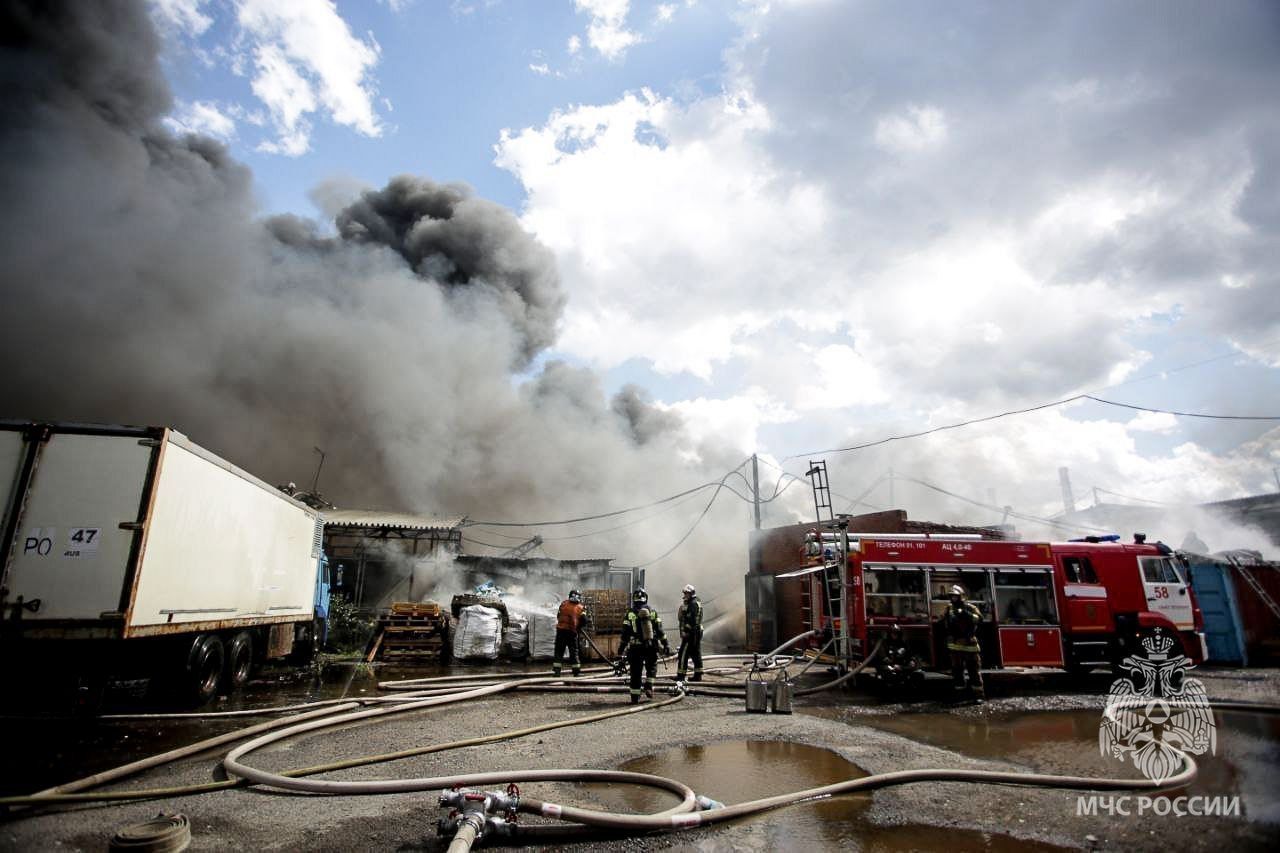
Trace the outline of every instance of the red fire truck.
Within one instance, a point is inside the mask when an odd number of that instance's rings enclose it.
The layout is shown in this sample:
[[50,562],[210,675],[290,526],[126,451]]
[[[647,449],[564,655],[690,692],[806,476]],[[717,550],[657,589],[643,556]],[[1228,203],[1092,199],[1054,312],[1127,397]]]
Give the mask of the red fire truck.
[[[1130,545],[1108,537],[1061,543],[993,541],[976,536],[812,533],[806,545],[806,567],[779,578],[796,577],[804,584],[809,626],[840,639],[851,661],[859,661],[894,624],[900,626],[910,649],[930,667],[946,668],[945,638],[939,624],[954,585],[960,585],[984,616],[978,635],[984,667],[1059,667],[1081,672],[1100,666],[1111,666],[1138,647],[1142,636],[1158,627],[1180,639],[1184,653],[1196,664],[1205,658],[1202,615],[1171,551],[1162,544],[1147,544],[1139,534]],[[848,554],[841,573],[839,553]]]

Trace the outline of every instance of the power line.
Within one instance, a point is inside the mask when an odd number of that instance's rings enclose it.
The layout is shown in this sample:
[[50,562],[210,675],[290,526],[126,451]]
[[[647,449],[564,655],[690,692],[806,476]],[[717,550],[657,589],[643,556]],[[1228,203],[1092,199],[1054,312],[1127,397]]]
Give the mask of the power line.
[[1081,399],[1084,394],[1064,399],[1017,410],[1013,410],[906,434],[891,436],[876,440],[850,446],[809,451],[790,455],[784,458],[784,461],[808,456],[856,451],[886,444],[925,436],[931,434],[1007,417],[1057,407]]
[[1010,508],[993,506],[956,493],[922,480],[895,473],[894,478],[916,484],[961,501],[990,510],[1003,513],[1007,512],[1009,516],[1022,520],[1039,523],[1066,530],[1089,531],[1100,533],[1110,533],[1110,530],[1077,524],[1068,524],[1049,519],[1015,511]]
[[[847,502],[851,508],[857,505],[865,506],[877,511],[884,511],[885,508],[867,502],[862,499],[877,485],[886,477],[883,473],[874,483],[857,498],[851,498],[847,495],[832,490],[830,494]],[[803,482],[804,478],[792,474],[781,467],[761,457],[760,462],[780,472],[784,475],[792,478],[792,483],[788,483],[788,487],[795,482]]]
[[1177,504],[1132,496],[1116,492],[1100,487],[1095,486],[1094,488],[1097,492],[1137,502],[1162,506],[1177,506]]
[[468,543],[496,549],[509,550],[511,546],[504,544],[501,545],[490,543],[460,535],[461,540]]
[[651,560],[637,564],[636,568],[643,568],[654,564],[664,559],[684,544],[707,515],[719,494],[722,488],[726,488],[724,482],[734,472],[730,472],[722,479],[699,515],[690,527],[671,548]]
[[[1139,376],[1098,389],[1099,391],[1116,388],[1155,378],[1162,378],[1167,375],[1198,367],[1226,359],[1241,356],[1241,350],[1233,349],[1232,351],[1198,361]],[[1253,348],[1258,351],[1265,351],[1280,345],[1280,339],[1274,339]]]
[[468,520],[464,521],[463,526],[507,527],[535,527],[558,526],[619,516],[661,505],[715,486],[717,490],[724,487],[725,481],[750,461],[749,457],[717,481],[711,481],[681,492],[643,505],[592,515],[562,520],[531,522],[515,522]]
[[912,433],[892,436],[851,446],[810,451],[786,456],[785,460],[809,456],[856,451],[898,441],[907,440],[975,424],[1062,406],[1080,400],[1088,400],[1103,404],[1132,410],[1185,417],[1207,419],[1255,421],[1280,421],[1280,415],[1230,415],[1174,411],[1141,406],[1109,400],[1087,394],[1079,394],[1074,396],[1051,402],[945,425]]
[[1158,409],[1104,399],[1092,395],[1084,394],[1078,397],[1107,405],[1133,410],[1172,415],[1180,417],[1187,417],[1205,419],[1255,421],[1280,421],[1280,415],[1234,415],[1195,413]]

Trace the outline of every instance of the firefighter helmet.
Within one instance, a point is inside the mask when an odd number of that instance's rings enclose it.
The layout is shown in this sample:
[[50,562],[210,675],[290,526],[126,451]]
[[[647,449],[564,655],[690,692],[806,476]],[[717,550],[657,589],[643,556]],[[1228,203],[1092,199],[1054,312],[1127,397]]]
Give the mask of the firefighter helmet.
[[648,595],[646,590],[642,587],[635,589],[632,596],[633,605],[644,605],[648,603]]
[[574,589],[569,592],[568,597],[568,601],[575,603],[581,603],[581,595],[580,590]]
[[694,596],[696,593],[695,587],[691,584],[686,584],[683,589],[683,594],[686,596]]
[[965,590],[959,584],[951,586],[950,595],[963,597],[965,594]]

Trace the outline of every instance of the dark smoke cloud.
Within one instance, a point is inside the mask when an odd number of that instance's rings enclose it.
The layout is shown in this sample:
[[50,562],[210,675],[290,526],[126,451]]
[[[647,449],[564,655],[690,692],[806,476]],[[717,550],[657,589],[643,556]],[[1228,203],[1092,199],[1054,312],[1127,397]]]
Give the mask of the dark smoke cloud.
[[528,360],[555,340],[555,326],[565,302],[552,254],[521,229],[511,212],[497,204],[473,197],[470,188],[459,184],[441,185],[408,176],[398,176],[380,191],[368,191],[336,218],[339,232],[344,240],[385,245],[399,253],[418,274],[451,287],[474,286],[492,290],[512,324],[524,334],[522,354]]
[[[253,201],[252,175],[217,142],[196,136],[173,136],[160,125],[171,99],[158,65],[158,43],[140,2],[32,2],[3,4],[0,70],[6,93],[0,137],[0,252],[0,293],[5,309],[0,316],[0,415],[18,418],[168,424],[267,480],[309,485],[317,445],[328,453],[320,488],[337,503],[499,518],[562,517],[611,509],[679,491],[737,462],[712,449],[691,447],[675,421],[628,389],[610,403],[594,373],[554,362],[530,378],[519,374],[553,339],[564,299],[551,255],[507,211],[464,188],[412,177],[396,177],[384,189],[365,192],[337,215],[332,231],[295,216],[259,218]],[[691,522],[689,514],[672,513],[650,524],[564,546],[563,556],[607,555],[639,561],[663,551]],[[707,554],[740,572],[738,556],[711,532],[717,514],[728,512],[741,530],[741,508],[720,506],[668,568]]]

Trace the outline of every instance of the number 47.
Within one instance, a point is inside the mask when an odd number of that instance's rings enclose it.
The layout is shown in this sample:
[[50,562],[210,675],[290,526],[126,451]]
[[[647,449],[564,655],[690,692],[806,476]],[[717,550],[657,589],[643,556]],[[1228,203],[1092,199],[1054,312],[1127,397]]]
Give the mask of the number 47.
[[77,530],[71,535],[70,540],[77,543],[88,544],[92,544],[98,532],[98,529],[86,529],[82,528]]

